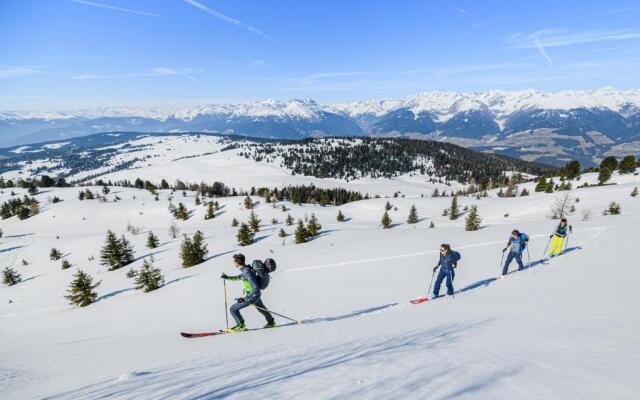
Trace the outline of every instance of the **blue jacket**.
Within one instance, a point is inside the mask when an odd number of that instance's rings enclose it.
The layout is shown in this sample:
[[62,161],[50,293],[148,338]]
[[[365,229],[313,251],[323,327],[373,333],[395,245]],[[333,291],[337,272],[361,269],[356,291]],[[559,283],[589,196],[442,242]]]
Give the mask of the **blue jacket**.
[[571,232],[571,229],[569,225],[565,224],[564,226],[561,224],[559,224],[556,229],[555,234],[557,236],[561,238],[565,238],[567,236],[567,232],[568,228]]
[[257,279],[255,274],[251,267],[244,265],[241,270],[241,274],[236,276],[226,278],[229,280],[241,280],[243,284],[243,289],[245,296],[246,302],[253,303],[260,298],[261,292],[259,287],[257,283]]
[[525,233],[520,233],[519,237],[514,238],[510,236],[507,246],[510,252],[517,253],[521,255],[524,251],[529,238]]
[[451,251],[449,254],[443,255],[441,253],[439,261],[437,265],[440,266],[442,271],[446,273],[451,272],[455,267],[460,259],[461,258],[460,254],[456,251]]

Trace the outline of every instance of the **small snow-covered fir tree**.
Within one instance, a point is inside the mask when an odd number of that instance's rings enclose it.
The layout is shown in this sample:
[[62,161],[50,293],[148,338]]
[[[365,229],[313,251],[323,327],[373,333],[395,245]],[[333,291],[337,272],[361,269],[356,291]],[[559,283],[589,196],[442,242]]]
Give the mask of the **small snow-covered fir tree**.
[[142,290],[145,292],[149,292],[157,289],[164,285],[164,276],[159,268],[154,267],[153,263],[153,259],[149,260],[145,259],[137,275],[136,282],[136,290]]
[[233,218],[232,221],[231,226],[233,227],[237,227],[239,223],[236,218]]
[[55,248],[51,248],[49,256],[51,261],[55,261],[60,260],[60,259],[62,256],[61,252],[57,249]]
[[70,284],[68,291],[69,295],[63,296],[73,305],[83,307],[87,306],[96,301],[97,297],[95,290],[101,283],[100,281],[93,285],[93,279],[87,274],[81,270],[78,270],[76,274],[74,274],[74,279]]
[[388,200],[385,205],[385,210],[388,211],[392,209],[392,206]]
[[72,266],[70,262],[67,260],[63,260],[61,266],[62,270],[70,268]]
[[245,246],[253,244],[255,234],[246,223],[241,223],[240,227],[236,236],[239,246]]
[[244,200],[244,207],[247,209],[253,209],[253,201],[249,195],[247,195]]
[[214,203],[210,201],[210,202],[207,203],[207,211],[205,216],[205,220],[214,219],[215,217],[215,208]]
[[336,216],[338,222],[343,222],[345,221],[345,217],[343,213],[339,209],[337,216],[337,218]]
[[392,222],[392,221],[387,211],[385,211],[382,217],[381,222],[383,229],[389,229]]
[[630,195],[632,196],[630,197],[637,197],[638,195],[638,188],[636,185],[632,191]]
[[306,229],[302,220],[298,220],[298,225],[294,233],[295,241],[296,245],[297,244],[305,243],[307,240],[309,235]]
[[318,220],[314,213],[312,213],[311,217],[307,225],[306,229],[308,233],[309,237],[314,237],[318,234],[322,227],[318,221]]
[[479,229],[480,227],[481,219],[479,215],[478,214],[478,210],[476,205],[472,205],[467,216],[465,223],[465,227],[466,231],[475,231]]
[[256,233],[260,231],[261,220],[257,217],[256,213],[252,210],[249,220],[249,225],[251,229],[254,233]]
[[418,221],[418,214],[415,205],[412,205],[410,211],[409,215],[407,219],[407,223],[410,224],[416,224]]
[[292,226],[294,224],[294,220],[292,216],[288,214],[286,220],[287,227],[288,226]]
[[11,267],[7,267],[2,271],[3,277],[3,283],[9,286],[15,285],[16,284],[22,281],[21,275]]
[[449,219],[451,220],[455,220],[458,218],[459,214],[457,198],[457,196],[453,196],[451,204],[449,210]]
[[172,221],[168,230],[169,235],[174,239],[179,235],[180,231],[176,224]]
[[159,245],[159,241],[156,235],[151,231],[149,231],[147,238],[146,247],[150,249],[153,249],[158,247]]

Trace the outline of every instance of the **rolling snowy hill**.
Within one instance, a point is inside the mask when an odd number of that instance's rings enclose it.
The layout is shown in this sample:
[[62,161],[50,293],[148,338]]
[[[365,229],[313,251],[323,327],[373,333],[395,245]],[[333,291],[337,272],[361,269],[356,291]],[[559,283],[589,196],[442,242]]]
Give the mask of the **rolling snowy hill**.
[[[640,349],[640,303],[637,299],[638,270],[634,248],[640,212],[640,199],[628,195],[640,183],[637,175],[615,175],[613,185],[572,190],[571,196],[579,198],[566,254],[543,263],[540,259],[555,222],[547,217],[553,200],[565,193],[534,193],[532,183],[519,185],[533,193],[525,197],[499,198],[493,189],[486,198],[459,197],[461,207],[477,204],[483,221],[480,231],[465,232],[463,218],[453,221],[441,215],[452,199],[424,197],[425,184],[408,178],[357,183],[364,191],[388,193],[400,188],[404,197],[363,200],[336,207],[278,202],[276,208],[255,196],[255,211],[263,222],[255,244],[238,247],[231,221],[249,218],[241,197],[218,198],[221,207],[214,219],[204,221],[205,207],[194,205],[195,192],[173,193],[174,202],[184,202],[193,213],[188,220],[176,222],[182,234],[203,231],[210,254],[203,264],[182,269],[179,256],[182,237],[172,239],[167,231],[173,219],[167,210],[171,190],[159,190],[157,202],[149,191],[112,186],[106,202],[78,199],[79,188],[46,188],[35,196],[41,203],[41,213],[21,221],[15,217],[1,221],[0,266],[13,266],[23,277],[21,284],[0,287],[0,397],[8,399],[83,399],[92,398],[135,399],[283,398],[548,399],[636,399],[640,386],[635,377]],[[263,296],[266,306],[305,323],[269,330],[195,339],[182,339],[179,331],[209,331],[225,327],[224,296],[220,273],[233,273],[231,254],[242,251],[250,259],[274,257],[279,267]],[[164,286],[147,294],[137,290],[126,274],[129,267],[110,272],[98,262],[107,229],[126,235],[135,248],[135,269],[151,255],[166,277]],[[241,180],[256,186],[268,179],[275,183],[281,178],[277,169],[211,160],[183,169],[179,161],[165,169],[160,164],[143,169],[148,176],[176,177],[217,172],[227,181]],[[440,244],[446,241],[463,254],[455,278],[456,295],[413,306],[408,300],[425,294]],[[501,250],[514,227],[530,234],[530,268],[499,280]],[[73,308],[63,297],[76,269],[82,269],[99,282],[97,302],[85,308]],[[282,223],[287,213],[298,219],[315,213],[323,227],[319,236],[305,244],[294,244],[292,235],[283,240],[277,236],[281,227],[291,234],[294,228]],[[48,259],[51,247],[59,248],[73,267],[62,271],[61,262]],[[386,201],[391,202],[392,229],[381,229],[380,221]],[[621,203],[622,215],[604,216],[600,213],[612,200]],[[243,311],[251,328],[265,323],[253,308]],[[144,246],[148,230],[159,236],[160,246],[152,251]],[[411,205],[416,206],[421,221],[412,226],[405,222]],[[229,299],[240,296],[240,285],[228,283]],[[0,192],[0,203],[12,197],[9,188]],[[596,174],[585,174],[580,181],[594,183]],[[338,208],[346,215],[346,222],[336,222]],[[137,236],[126,230],[128,224],[141,229]],[[581,214],[591,209],[591,219],[582,222]],[[17,197],[26,191],[13,188]],[[86,187],[96,193],[101,187]]]
[[550,93],[534,90],[513,92],[493,91],[480,93],[426,92],[399,99],[323,105],[311,100],[278,101],[273,99],[241,104],[211,105],[175,110],[128,108],[113,108],[42,113],[28,112],[0,112],[0,145],[9,146],[56,140],[65,140],[94,133],[114,131],[159,132],[213,132],[276,139],[299,139],[309,137],[379,135],[409,135],[415,138],[446,141],[484,151],[514,156],[527,160],[561,165],[573,158],[589,166],[606,155],[640,155],[640,90],[619,91],[609,87],[596,90],[568,91]]

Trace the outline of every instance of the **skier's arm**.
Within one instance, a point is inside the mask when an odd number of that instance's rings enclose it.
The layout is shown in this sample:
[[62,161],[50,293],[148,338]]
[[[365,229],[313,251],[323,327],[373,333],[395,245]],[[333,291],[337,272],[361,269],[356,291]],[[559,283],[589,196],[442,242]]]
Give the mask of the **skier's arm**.
[[242,279],[242,275],[230,276],[229,276],[224,273],[221,276],[222,279],[230,280],[233,281]]
[[510,246],[512,242],[512,238],[510,237],[505,247],[503,248],[503,252],[505,252],[509,246]]

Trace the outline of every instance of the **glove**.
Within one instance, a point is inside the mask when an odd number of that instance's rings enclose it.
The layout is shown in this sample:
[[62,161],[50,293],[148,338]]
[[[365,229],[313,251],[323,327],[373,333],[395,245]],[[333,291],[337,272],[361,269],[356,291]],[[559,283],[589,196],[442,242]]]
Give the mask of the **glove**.
[[220,277],[222,279],[228,279],[228,275],[225,274],[227,273],[222,273]]
[[434,272],[438,269],[439,265],[437,265],[433,268],[433,272]]
[[569,232],[572,233],[572,227],[573,226],[569,225]]
[[507,247],[503,248],[502,252],[504,252],[502,253],[506,252],[507,248],[505,248]]
[[237,300],[235,301],[239,303],[243,303],[247,302],[247,299],[243,297],[238,298],[234,299]]
[[550,235],[549,238],[552,238],[553,236],[554,235]]

